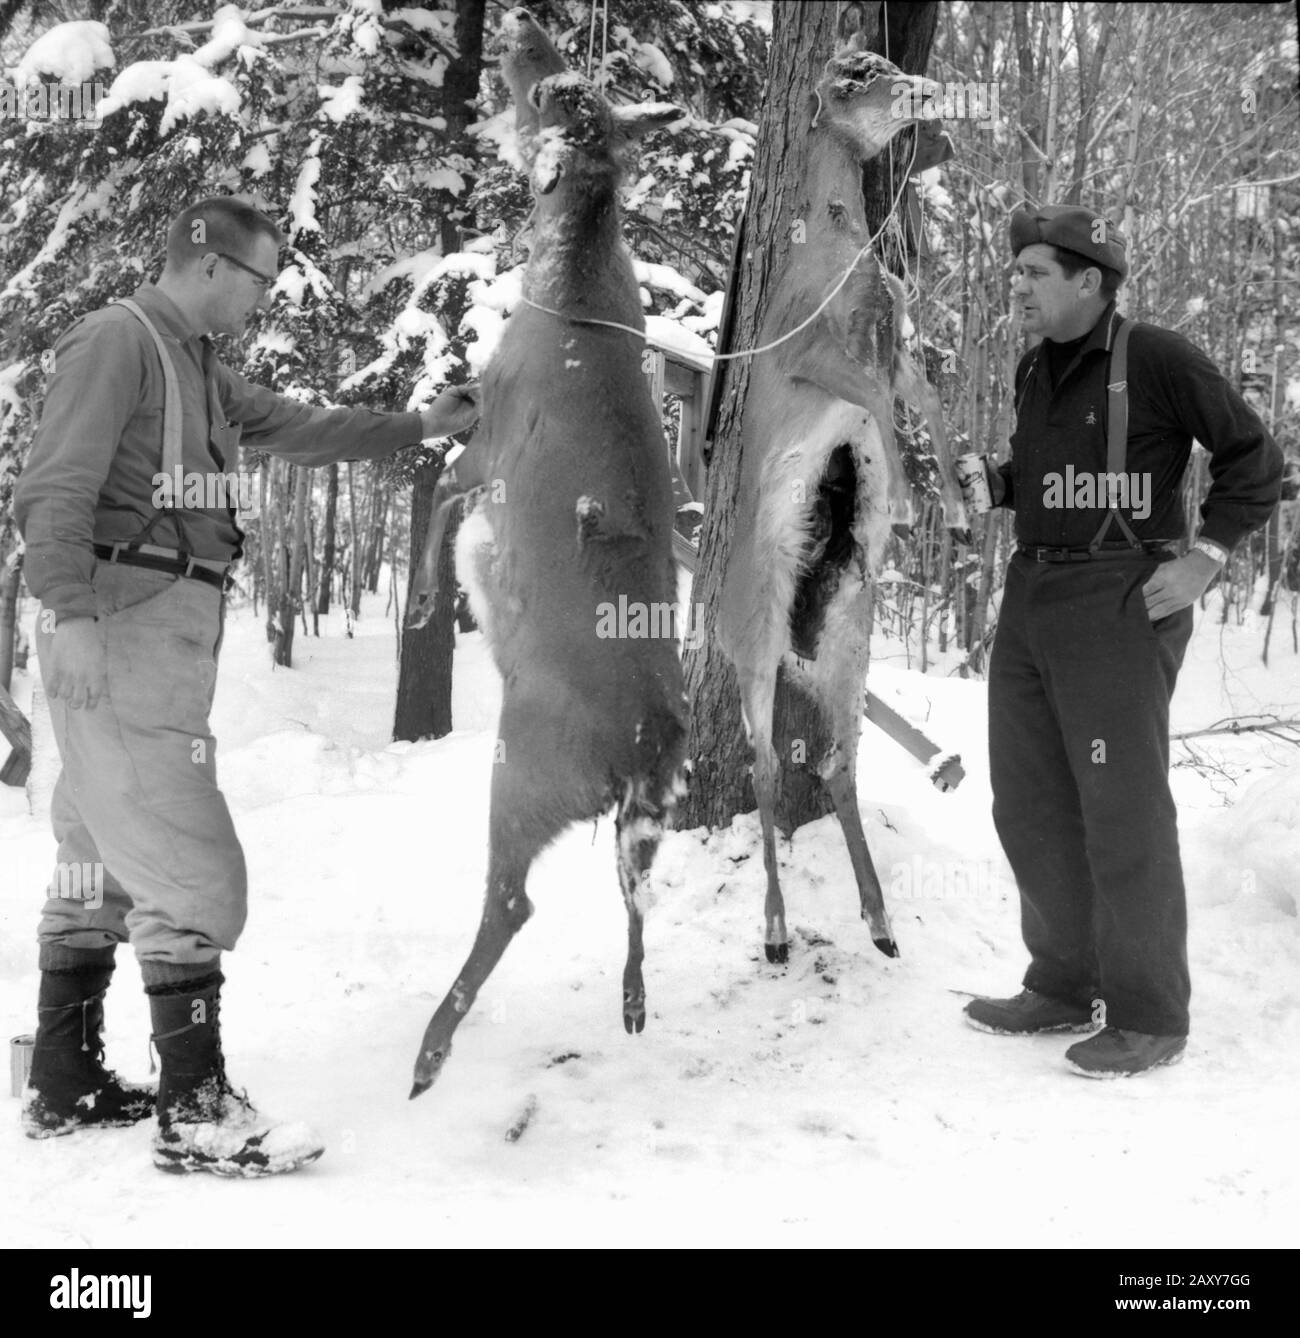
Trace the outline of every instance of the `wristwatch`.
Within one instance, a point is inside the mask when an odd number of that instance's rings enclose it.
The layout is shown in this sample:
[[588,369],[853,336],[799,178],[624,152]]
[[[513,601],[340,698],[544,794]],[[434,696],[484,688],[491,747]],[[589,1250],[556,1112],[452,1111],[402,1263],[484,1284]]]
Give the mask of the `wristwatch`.
[[1200,552],[1221,566],[1225,564],[1229,555],[1228,551],[1217,544],[1203,538],[1198,538],[1192,545],[1192,549]]

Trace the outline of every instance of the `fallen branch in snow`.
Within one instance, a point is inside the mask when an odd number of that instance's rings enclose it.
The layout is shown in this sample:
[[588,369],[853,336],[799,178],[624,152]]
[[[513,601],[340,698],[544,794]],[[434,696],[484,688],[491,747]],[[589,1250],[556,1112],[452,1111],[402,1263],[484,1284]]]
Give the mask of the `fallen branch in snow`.
[[535,1094],[529,1094],[521,1111],[505,1132],[505,1141],[514,1142],[518,1141],[525,1131],[538,1110],[540,1104]]
[[1257,723],[1243,724],[1241,718],[1231,718],[1219,721],[1209,727],[1170,735],[1172,742],[1201,736],[1263,732],[1271,734],[1287,742],[1300,746],[1300,737],[1293,737],[1280,731],[1286,729],[1300,729],[1300,718],[1282,719],[1272,716],[1259,719]]

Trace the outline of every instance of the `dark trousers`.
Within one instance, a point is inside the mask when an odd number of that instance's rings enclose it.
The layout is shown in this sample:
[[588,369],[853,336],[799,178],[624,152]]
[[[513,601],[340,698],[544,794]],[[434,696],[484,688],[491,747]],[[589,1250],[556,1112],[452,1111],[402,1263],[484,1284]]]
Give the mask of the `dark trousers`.
[[1009,567],[990,665],[989,739],[994,822],[1019,886],[1024,940],[1032,958],[1023,985],[1045,995],[1086,1004],[1103,997],[1109,1025],[1150,1034],[1187,1035],[1190,988],[1186,949],[1186,909],[1174,805],[1168,783],[1170,701],[1194,620],[1190,607],[1151,624],[1141,590],[1160,560],[1154,557],[1042,565],[1018,554]]

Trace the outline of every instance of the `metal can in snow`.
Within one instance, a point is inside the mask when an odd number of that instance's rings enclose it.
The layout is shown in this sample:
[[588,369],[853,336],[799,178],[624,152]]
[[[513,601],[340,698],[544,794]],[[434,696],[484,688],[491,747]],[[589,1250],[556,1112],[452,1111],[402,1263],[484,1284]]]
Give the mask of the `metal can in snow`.
[[14,1036],[10,1042],[11,1074],[11,1097],[20,1098],[27,1083],[31,1070],[35,1038],[33,1034]]
[[954,463],[956,474],[965,502],[973,513],[982,514],[992,509],[992,497],[986,469],[986,457],[978,453],[966,453],[956,457]]

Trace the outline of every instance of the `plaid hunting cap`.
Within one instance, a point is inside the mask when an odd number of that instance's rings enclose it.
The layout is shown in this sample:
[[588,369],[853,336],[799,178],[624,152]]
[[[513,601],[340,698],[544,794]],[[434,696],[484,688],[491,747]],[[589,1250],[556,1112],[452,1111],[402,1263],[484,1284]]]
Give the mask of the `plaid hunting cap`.
[[1036,208],[1022,207],[1013,214],[1010,223],[1010,241],[1013,255],[1033,243],[1046,243],[1075,252],[1095,264],[1115,270],[1124,278],[1128,274],[1127,241],[1123,234],[1101,214],[1079,206],[1049,205]]

